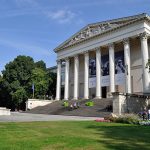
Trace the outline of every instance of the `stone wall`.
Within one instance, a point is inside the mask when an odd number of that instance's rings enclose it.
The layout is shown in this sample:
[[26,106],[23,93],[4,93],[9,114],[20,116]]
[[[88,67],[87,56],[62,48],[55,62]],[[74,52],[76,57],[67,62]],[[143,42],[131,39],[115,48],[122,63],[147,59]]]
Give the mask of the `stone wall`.
[[113,113],[117,115],[120,115],[126,113],[138,113],[144,110],[145,109],[147,109],[150,104],[150,96],[142,95],[131,94],[127,94],[115,92],[114,94],[113,92]]
[[32,99],[28,99],[28,101],[26,103],[26,110],[35,108],[35,107],[48,105],[49,104],[55,101],[56,100],[46,100]]
[[8,109],[4,107],[0,107],[0,116],[6,115],[10,115],[11,113],[10,114],[10,109]]

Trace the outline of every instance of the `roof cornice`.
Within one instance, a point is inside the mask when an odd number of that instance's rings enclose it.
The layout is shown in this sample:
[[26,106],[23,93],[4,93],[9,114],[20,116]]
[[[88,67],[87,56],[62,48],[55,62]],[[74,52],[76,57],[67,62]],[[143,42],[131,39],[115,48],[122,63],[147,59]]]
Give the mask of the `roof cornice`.
[[[102,35],[106,34],[110,32],[115,31],[123,27],[127,26],[136,22],[138,22],[144,20],[150,21],[150,16],[145,13],[144,13],[142,14],[141,14],[133,16],[126,17],[117,19],[110,20],[97,23],[91,24],[88,25],[83,28],[78,32],[72,36],[67,40],[54,49],[55,52],[57,52],[57,51],[65,49],[70,47],[74,47],[74,46],[84,42],[98,37]],[[69,42],[71,38],[72,38],[79,33],[84,29],[90,26],[93,26],[100,23],[102,24],[105,23],[110,23],[118,21],[123,21],[127,20],[131,18],[131,20],[134,16],[135,18],[135,19],[128,22],[117,27],[112,28],[112,29],[107,30],[100,33],[87,38],[81,40],[69,45],[63,47],[61,46],[65,45],[65,43]]]

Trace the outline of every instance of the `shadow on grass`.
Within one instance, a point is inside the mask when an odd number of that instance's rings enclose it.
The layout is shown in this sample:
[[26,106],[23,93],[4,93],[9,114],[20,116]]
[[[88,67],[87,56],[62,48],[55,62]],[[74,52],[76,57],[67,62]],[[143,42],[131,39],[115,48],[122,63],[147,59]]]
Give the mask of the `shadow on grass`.
[[86,128],[93,129],[97,132],[94,133],[99,135],[99,140],[96,142],[99,142],[104,148],[114,150],[149,150],[150,148],[150,127],[146,126],[130,125],[125,124],[121,124],[107,123],[109,124],[103,123],[96,123],[95,125],[89,126]]

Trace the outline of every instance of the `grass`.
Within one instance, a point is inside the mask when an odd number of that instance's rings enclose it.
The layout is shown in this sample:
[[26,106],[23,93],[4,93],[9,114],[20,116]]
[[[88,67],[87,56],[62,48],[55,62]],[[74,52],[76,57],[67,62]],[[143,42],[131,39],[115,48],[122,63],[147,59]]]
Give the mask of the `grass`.
[[91,121],[59,121],[57,122],[41,122],[19,123],[0,123],[0,150],[110,150],[108,149],[115,150],[150,150],[150,126],[140,126],[124,124],[108,123],[102,123]]

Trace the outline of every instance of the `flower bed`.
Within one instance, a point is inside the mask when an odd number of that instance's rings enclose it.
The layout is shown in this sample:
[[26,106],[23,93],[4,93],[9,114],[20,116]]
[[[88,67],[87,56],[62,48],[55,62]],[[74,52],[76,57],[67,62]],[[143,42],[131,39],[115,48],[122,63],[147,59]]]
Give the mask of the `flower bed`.
[[139,125],[150,126],[150,121],[148,120],[146,121],[139,121]]

